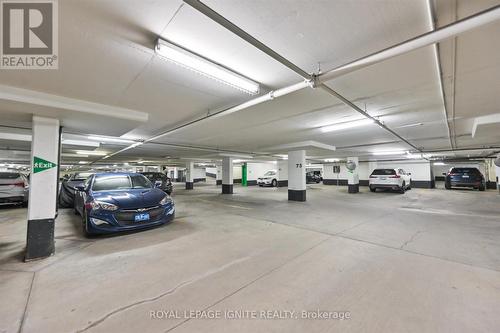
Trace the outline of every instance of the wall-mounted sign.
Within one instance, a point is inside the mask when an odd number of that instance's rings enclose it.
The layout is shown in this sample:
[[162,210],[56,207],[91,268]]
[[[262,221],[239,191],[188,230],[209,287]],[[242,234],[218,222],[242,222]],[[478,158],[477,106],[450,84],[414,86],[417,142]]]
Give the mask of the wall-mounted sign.
[[35,156],[33,162],[33,173],[36,173],[53,168],[57,166],[57,164],[52,162],[47,161],[41,158]]
[[334,165],[333,168],[333,173],[335,174],[339,174],[340,172],[340,165]]

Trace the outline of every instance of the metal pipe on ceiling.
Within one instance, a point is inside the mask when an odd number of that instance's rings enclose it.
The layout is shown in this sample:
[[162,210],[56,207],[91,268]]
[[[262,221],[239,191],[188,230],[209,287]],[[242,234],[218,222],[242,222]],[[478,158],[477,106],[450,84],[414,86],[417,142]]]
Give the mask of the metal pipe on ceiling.
[[374,53],[338,67],[319,75],[319,80],[323,82],[331,80],[354,71],[409,52],[420,48],[434,44],[441,41],[500,19],[500,4],[442,27],[410,39],[403,42]]
[[[433,45],[434,56],[436,61],[437,73],[440,86],[440,94],[442,99],[443,105],[443,111],[445,120],[445,124],[447,131],[449,142],[452,149],[454,148],[451,131],[449,124],[448,110],[446,101],[444,85],[442,78],[442,67],[440,57],[440,48],[438,42]],[[436,27],[436,18],[434,5],[432,0],[427,0],[427,5],[430,23],[431,31],[435,31]]]

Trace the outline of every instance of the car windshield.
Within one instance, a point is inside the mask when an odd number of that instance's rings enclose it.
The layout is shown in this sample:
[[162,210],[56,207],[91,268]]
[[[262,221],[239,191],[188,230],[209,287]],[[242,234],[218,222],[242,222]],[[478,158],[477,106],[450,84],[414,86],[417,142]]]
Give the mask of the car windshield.
[[375,169],[372,173],[372,175],[395,175],[396,173],[397,172],[393,169]]
[[20,175],[21,174],[17,173],[1,172],[0,175],[0,179],[16,179],[20,177]]
[[150,182],[144,176],[140,175],[111,175],[109,176],[97,177],[94,182],[93,187],[92,186],[93,191],[106,191],[119,190],[134,189],[151,188],[152,186]]
[[81,181],[85,180],[92,175],[94,174],[92,173],[88,172],[85,172],[81,173],[77,173],[73,176],[72,180]]
[[274,176],[276,174],[275,171],[269,171],[265,173],[264,176]]

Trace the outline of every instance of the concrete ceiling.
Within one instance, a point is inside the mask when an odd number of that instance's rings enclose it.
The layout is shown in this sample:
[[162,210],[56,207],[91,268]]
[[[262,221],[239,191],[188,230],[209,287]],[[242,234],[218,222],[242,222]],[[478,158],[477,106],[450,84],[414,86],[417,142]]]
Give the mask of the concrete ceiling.
[[[153,50],[155,40],[160,37],[177,43],[261,83],[263,93],[301,81],[301,77],[181,1],[97,0],[66,0],[59,3],[59,33],[60,61],[58,70],[0,70],[0,85],[49,95],[55,99],[94,103],[97,112],[91,113],[70,106],[59,108],[0,98],[0,132],[12,132],[12,128],[30,129],[32,113],[61,118],[66,138],[83,139],[94,133],[143,140],[214,111],[223,109],[251,99],[249,95],[160,59]],[[426,0],[378,1],[326,1],[292,0],[283,1],[205,0],[207,5],[286,58],[308,72],[325,71],[429,31],[430,23]],[[143,160],[162,161],[169,155],[174,160],[197,157],[213,159],[218,150],[266,154],[265,148],[292,142],[312,140],[338,147],[335,152],[325,152],[324,157],[369,156],[375,151],[412,150],[394,136],[375,125],[322,134],[318,127],[338,122],[363,118],[359,114],[322,90],[307,88],[286,96],[186,128],[110,158],[108,163]],[[416,146],[425,150],[451,149],[433,46],[429,46],[360,70],[328,82],[329,86],[378,119]],[[456,148],[500,146],[500,129],[496,132],[489,127],[488,134],[471,136],[475,117],[499,113],[500,69],[500,22],[496,22],[439,43],[446,106]],[[437,0],[435,6],[438,27],[499,4],[500,0]],[[30,149],[28,143],[0,138],[0,149]],[[95,161],[98,157],[63,156],[64,162]],[[106,144],[94,149],[112,153],[127,146]],[[83,147],[63,146],[63,153],[70,155]],[[131,115],[146,115],[141,121],[133,120]]]

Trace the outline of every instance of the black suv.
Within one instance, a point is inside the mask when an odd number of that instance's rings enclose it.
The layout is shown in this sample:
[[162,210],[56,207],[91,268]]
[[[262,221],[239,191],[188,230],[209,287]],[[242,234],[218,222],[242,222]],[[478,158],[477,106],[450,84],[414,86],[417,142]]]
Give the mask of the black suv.
[[486,186],[484,177],[481,173],[477,168],[469,167],[452,167],[446,175],[445,182],[445,188],[450,189],[453,187],[471,187],[480,191],[484,191]]
[[159,172],[142,172],[141,174],[143,175],[150,180],[154,187],[158,188],[170,195],[171,194],[173,190],[173,186],[170,179],[166,174]]

